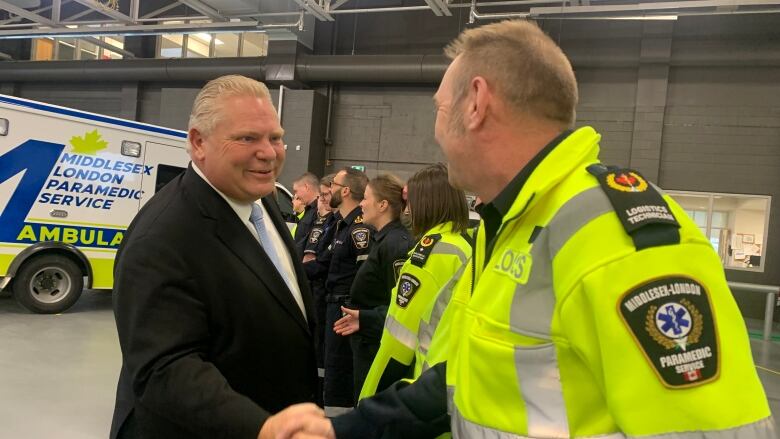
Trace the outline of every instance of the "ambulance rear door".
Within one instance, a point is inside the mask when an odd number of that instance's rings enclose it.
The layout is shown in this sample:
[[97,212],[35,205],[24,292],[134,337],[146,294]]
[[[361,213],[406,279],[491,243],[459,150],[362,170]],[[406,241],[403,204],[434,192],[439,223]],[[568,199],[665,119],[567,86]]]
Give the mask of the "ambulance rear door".
[[186,151],[184,145],[178,146],[169,145],[155,142],[147,141],[144,150],[144,163],[149,172],[144,174],[142,182],[142,193],[139,205],[139,209],[158,191],[170,181],[186,170],[190,159],[189,155]]

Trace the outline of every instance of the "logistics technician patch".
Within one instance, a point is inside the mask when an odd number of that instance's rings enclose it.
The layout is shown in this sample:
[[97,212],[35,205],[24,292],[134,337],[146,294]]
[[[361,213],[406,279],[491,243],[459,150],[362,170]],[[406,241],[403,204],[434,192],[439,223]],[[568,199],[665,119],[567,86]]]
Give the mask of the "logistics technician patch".
[[648,282],[635,288],[623,295],[618,304],[620,315],[648,361],[664,385],[670,388],[683,388],[697,386],[715,379],[719,376],[719,356],[718,342],[707,291],[701,284],[692,279],[680,276],[671,276]]

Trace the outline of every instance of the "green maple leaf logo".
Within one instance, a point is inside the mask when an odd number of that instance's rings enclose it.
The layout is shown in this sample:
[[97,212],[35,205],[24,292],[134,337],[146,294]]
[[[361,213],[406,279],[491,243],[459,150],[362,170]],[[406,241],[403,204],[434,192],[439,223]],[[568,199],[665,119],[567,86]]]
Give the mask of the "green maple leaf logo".
[[108,146],[108,142],[102,140],[101,136],[96,129],[86,133],[83,137],[75,136],[71,138],[70,143],[73,147],[73,152],[76,153],[88,155],[95,155],[99,151],[106,148]]

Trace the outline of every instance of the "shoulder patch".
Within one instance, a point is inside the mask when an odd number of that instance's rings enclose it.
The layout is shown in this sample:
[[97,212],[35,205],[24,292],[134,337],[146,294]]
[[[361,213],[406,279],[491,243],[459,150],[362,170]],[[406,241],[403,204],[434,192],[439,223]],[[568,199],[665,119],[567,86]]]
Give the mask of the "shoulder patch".
[[407,273],[405,273],[400,276],[397,289],[396,302],[399,307],[406,308],[419,288],[421,284],[418,278]]
[[316,244],[318,241],[323,232],[323,228],[316,227],[311,230],[309,237],[309,243],[314,244]]
[[359,227],[352,230],[351,234],[354,244],[357,249],[364,249],[368,247],[369,243],[370,232],[368,228],[364,227]]
[[618,304],[618,312],[648,362],[664,386],[673,389],[697,386],[717,379],[719,375],[719,346],[711,307],[706,289],[698,282],[690,278],[678,276],[670,276],[646,283],[634,288],[623,295]]
[[435,243],[441,239],[441,234],[433,234],[424,236],[416,246],[410,258],[413,265],[423,268],[433,248]]
[[358,224],[362,224],[363,222],[363,217],[362,215],[358,215],[354,220],[353,223]]
[[635,170],[607,167],[601,164],[588,166],[588,171],[596,177],[609,199],[620,221],[627,233],[631,236],[637,250],[653,246],[673,244],[679,243],[679,224],[668,205],[656,188],[649,184],[647,180]]
[[402,268],[406,261],[406,259],[398,259],[394,261],[393,262],[393,268],[396,282],[398,281],[400,274],[400,272]]

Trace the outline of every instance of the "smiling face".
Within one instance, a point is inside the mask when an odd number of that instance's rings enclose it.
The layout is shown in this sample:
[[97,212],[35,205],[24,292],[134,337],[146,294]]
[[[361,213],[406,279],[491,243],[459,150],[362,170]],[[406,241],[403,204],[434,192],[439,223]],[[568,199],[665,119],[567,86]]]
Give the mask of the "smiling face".
[[252,202],[273,192],[276,178],[281,170],[285,157],[284,146],[282,140],[283,133],[277,114],[269,100],[250,96],[229,96],[219,100],[219,115],[212,131],[203,134],[196,128],[190,129],[191,149],[192,159],[206,177],[216,188],[227,196],[241,202]]

